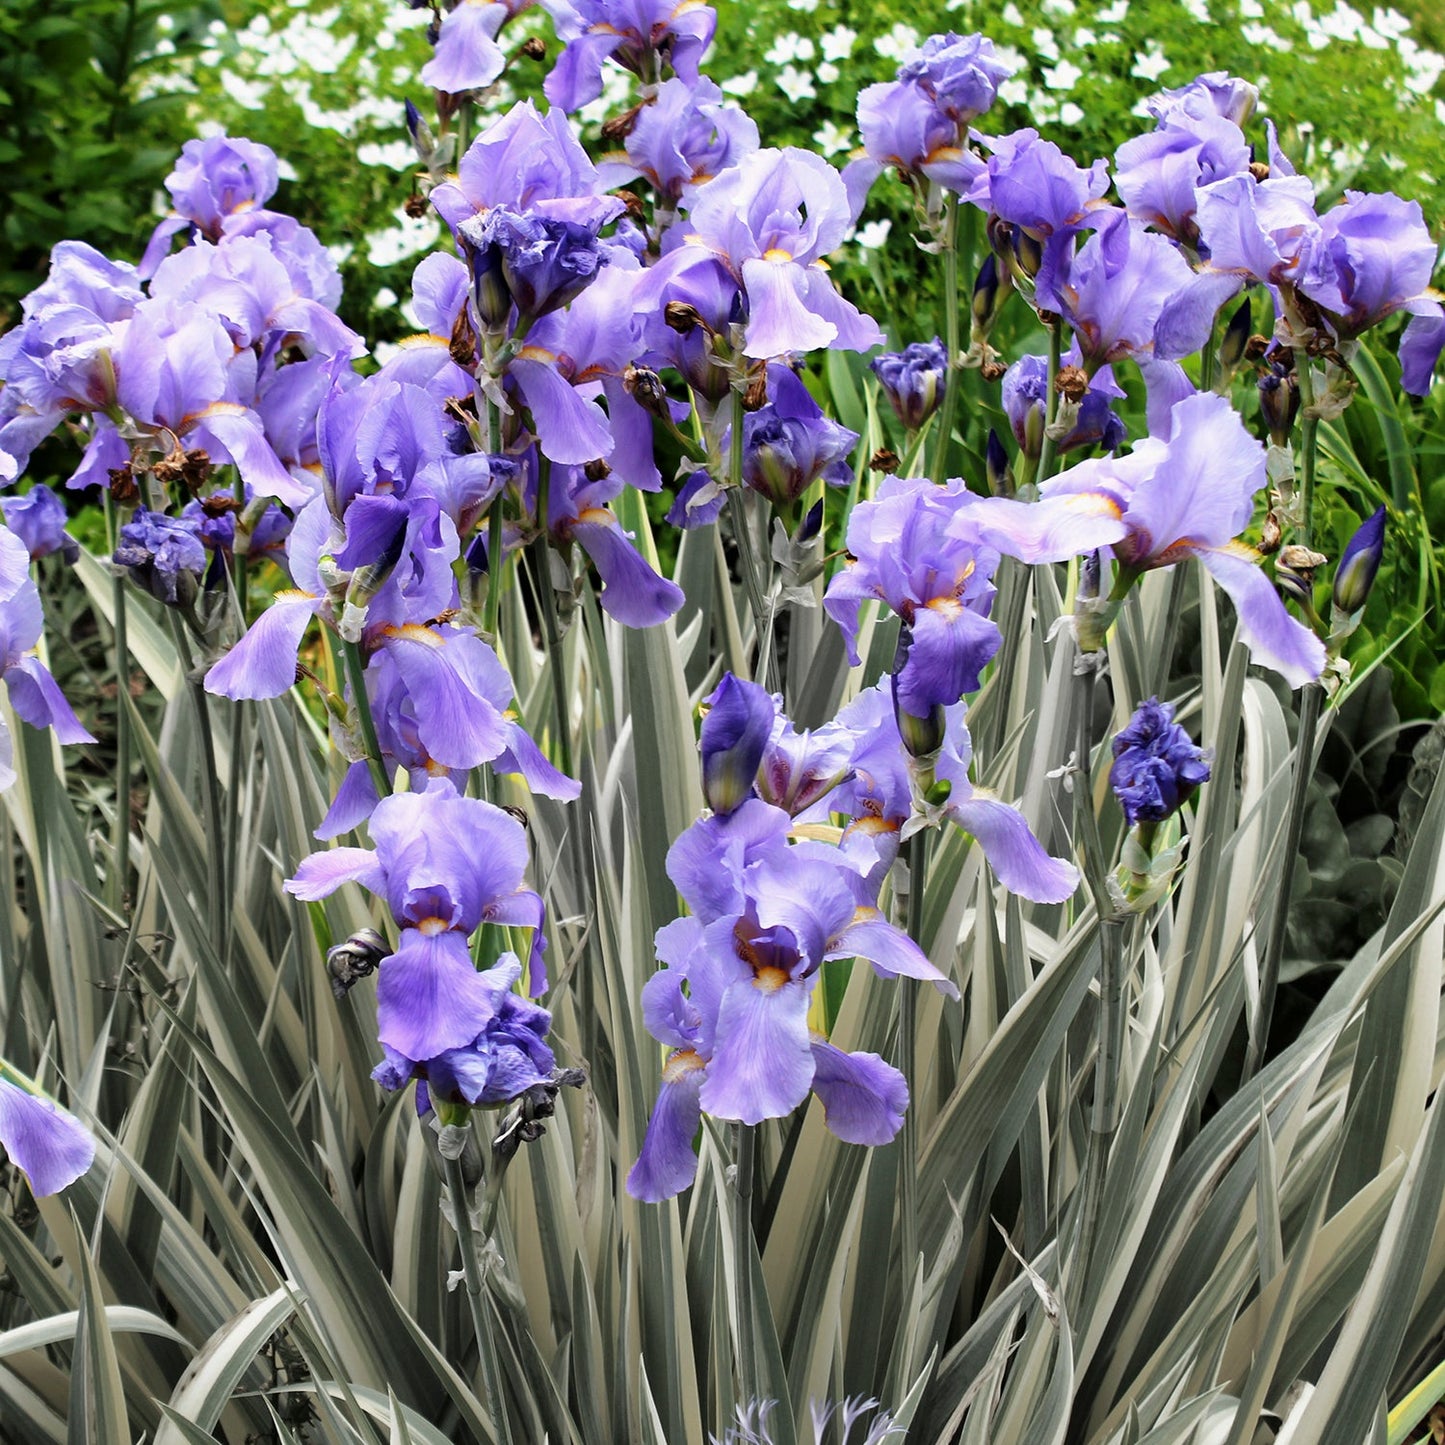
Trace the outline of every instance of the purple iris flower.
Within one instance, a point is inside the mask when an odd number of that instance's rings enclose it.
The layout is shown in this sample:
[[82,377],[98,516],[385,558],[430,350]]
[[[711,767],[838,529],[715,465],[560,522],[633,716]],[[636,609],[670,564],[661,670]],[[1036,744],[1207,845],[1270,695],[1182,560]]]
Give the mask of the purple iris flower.
[[[80,723],[51,674],[34,654],[43,630],[43,614],[39,591],[29,574],[30,556],[25,541],[6,528],[0,528],[0,676],[5,682],[10,705],[20,718],[35,728],[51,727],[62,744],[87,743],[96,741]],[[0,718],[0,791],[11,786],[18,776],[13,767],[13,744],[8,730]]]
[[1213,109],[1203,97],[1191,96],[1167,112],[1154,132],[1125,142],[1117,151],[1115,183],[1129,213],[1141,221],[1188,245],[1197,245],[1200,236],[1195,221],[1196,187],[1247,172],[1252,153],[1239,126]]
[[1200,75],[1184,86],[1164,91],[1147,102],[1149,112],[1162,123],[1171,119],[1180,111],[1197,116],[1204,106],[1242,128],[1253,114],[1258,100],[1258,87],[1221,70]]
[[532,4],[535,0],[461,0],[442,17],[434,55],[420,71],[421,81],[444,93],[457,94],[489,86],[500,77],[506,66],[506,56],[495,39],[505,23]]
[[11,1161],[27,1175],[33,1195],[40,1197],[56,1194],[85,1174],[94,1160],[95,1138],[76,1119],[9,1066],[0,1061],[0,1143]]
[[866,156],[850,162],[843,174],[854,220],[861,211],[868,190],[885,168],[894,167],[906,178],[921,177],[956,193],[967,193],[984,170],[984,162],[967,144],[967,128],[944,111],[933,96],[916,83],[902,79],[870,85],[859,94],[856,114]]
[[458,163],[457,178],[438,185],[429,193],[434,207],[455,233],[466,220],[494,206],[586,225],[600,225],[622,213],[622,201],[600,194],[601,184],[598,174],[562,111],[550,111],[544,117],[530,101],[524,101],[499,118],[477,137]]
[[1236,604],[1241,637],[1259,663],[1280,672],[1294,688],[1318,677],[1324,666],[1324,648],[1316,634],[1289,615],[1269,579],[1258,566],[1258,553],[1236,539],[1252,518],[1255,496],[1267,483],[1264,449],[1247,431],[1226,398],[1202,392],[1174,404],[1169,436],[1141,439],[1129,456],[1086,460],[1040,485],[1045,498],[1092,492],[1116,510],[1126,534],[1112,544],[1117,561],[1137,572],[1197,557]]
[[205,139],[185,142],[175,168],[165,181],[175,211],[159,223],[147,245],[140,267],[141,276],[150,277],[168,250],[173,235],[190,227],[212,240],[219,240],[231,217],[262,207],[277,189],[279,174],[277,156],[268,147],[242,138],[232,138],[223,134]]
[[1195,280],[1189,266],[1175,246],[1164,237],[1144,230],[1136,220],[1126,217],[1092,235],[1072,261],[1055,294],[1055,306],[1076,334],[1084,369],[1092,375],[1102,364],[1126,358],[1145,359],[1155,350],[1156,327],[1169,302]]
[[913,342],[898,353],[886,353],[872,359],[869,364],[900,421],[910,431],[917,431],[941,402],[946,382],[948,363],[947,349],[939,338],[935,337],[932,342]]
[[737,910],[708,921],[692,916],[665,926],[657,936],[658,957],[667,967],[643,988],[644,1018],[652,1035],[675,1050],[665,1070],[662,1092],[628,1188],[635,1197],[653,1200],[669,1197],[691,1184],[696,1162],[690,1145],[702,1112],[750,1123],[790,1115],[813,1092],[819,1093],[830,1129],[849,1142],[881,1145],[896,1135],[907,1099],[896,1071],[872,1055],[846,1055],[816,1038],[808,1028],[808,1014],[819,970],[827,960],[854,956],[868,960],[880,974],[925,979],[955,998],[957,988],[929,963],[913,941],[887,923],[866,903],[863,881],[836,848],[822,844],[775,845],[746,871]]
[[847,460],[857,443],[859,435],[827,418],[798,375],[782,363],[770,363],[767,368],[768,404],[744,416],[743,482],[781,508],[796,502],[817,479],[834,486],[847,486],[854,476]]
[[966,126],[991,108],[996,98],[998,86],[1013,74],[1015,67],[999,58],[990,39],[976,33],[963,36],[951,32],[929,36],[921,46],[898,70],[897,79],[915,84],[931,98],[940,110],[961,126]]
[[523,967],[512,953],[504,953],[494,966],[478,975],[492,993],[493,1011],[472,1041],[424,1060],[415,1060],[386,1045],[384,1060],[371,1075],[384,1088],[395,1091],[414,1078],[424,1082],[429,1099],[456,1104],[495,1106],[508,1102],[535,1086],[549,1081],[556,1057],[546,1040],[551,1026],[551,1013],[513,992]]
[[756,788],[761,800],[795,818],[811,809],[849,776],[855,744],[853,733],[837,720],[803,732],[796,731],[791,720],[781,712],[781,698],[774,698],[775,718],[756,774]]
[[116,566],[125,568],[137,584],[168,605],[189,605],[194,599],[207,564],[206,553],[198,523],[190,518],[174,517],[140,508],[131,521],[121,527],[113,560]]
[[[1001,400],[1015,438],[1023,454],[1037,461],[1041,451],[1047,402],[1048,358],[1037,355],[1025,355],[1007,369],[1002,382]],[[1112,379],[1112,369],[1105,364],[1094,373],[1070,429],[1056,444],[1058,454],[1096,445],[1112,452],[1126,440],[1127,432],[1122,420],[1112,411],[1112,401],[1125,394]],[[1065,364],[1079,365],[1081,359],[1075,346]]]
[[548,100],[568,113],[576,111],[601,95],[603,63],[610,57],[651,87],[661,81],[664,61],[676,76],[691,86],[699,80],[698,65],[716,30],[716,10],[699,0],[544,0],[565,48],[543,85]]
[[64,505],[53,491],[43,483],[38,483],[22,496],[0,499],[6,526],[25,543],[32,561],[59,551],[67,563],[73,564],[79,557],[79,545],[65,530],[67,515]]
[[1109,220],[1115,214],[1102,199],[1110,184],[1106,162],[1097,160],[1086,170],[1032,129],[1026,128],[998,138],[979,137],[992,153],[965,199],[1014,227],[1043,249],[1034,281],[1038,304],[1052,309],[1055,292],[1070,255],[1074,238],[1083,230]]
[[379,1041],[410,1060],[426,1060],[473,1043],[497,1011],[496,991],[473,966],[467,939],[482,922],[534,928],[529,980],[534,998],[548,983],[542,962],[544,909],[541,898],[522,884],[529,857],[523,826],[506,811],[479,800],[460,796],[448,779],[437,779],[424,792],[393,795],[379,801],[368,824],[376,849],[345,847],[308,855],[284,886],[306,902],[326,897],[346,882],[356,881],[385,899],[401,931],[397,951],[381,962],[378,986]]
[[585,224],[544,216],[528,216],[498,205],[458,227],[467,247],[474,280],[479,315],[489,329],[506,332],[508,315],[514,305],[518,314],[513,333],[525,337],[533,321],[568,304],[594,280],[608,255],[597,239],[602,219]]
[[930,765],[935,779],[949,783],[949,797],[939,810],[917,798],[909,755],[900,733],[888,678],[844,707],[836,720],[858,739],[851,762],[852,772],[828,798],[827,809],[853,818],[849,833],[874,850],[879,874],[887,871],[910,824],[926,808],[975,837],[992,869],[1007,890],[1036,902],[1057,903],[1070,897],[1078,885],[1079,873],[1071,863],[1048,856],[1018,810],[970,781],[971,741],[966,724],[966,708],[961,702],[945,707],[939,752]]
[[774,701],[762,687],[727,672],[709,697],[700,735],[703,789],[708,806],[720,817],[726,817],[755,795],[755,779],[775,721]]
[[1151,697],[1143,702],[1112,742],[1114,761],[1110,771],[1110,784],[1130,825],[1163,822],[1189,800],[1196,789],[1211,777],[1210,753],[1196,746],[1182,727],[1174,722],[1174,708]]
[[640,109],[626,141],[626,164],[615,160],[598,167],[606,184],[621,185],[641,175],[656,188],[660,217],[686,204],[705,185],[760,147],[757,124],[739,108],[725,101],[720,88],[705,76],[692,85],[676,77],[661,84],[652,100]]
[[863,351],[882,340],[878,326],[837,293],[821,260],[841,242],[850,224],[849,204],[840,175],[818,156],[796,148],[758,150],[704,188],[692,207],[688,240],[664,256],[638,289],[638,307],[661,305],[678,298],[676,284],[692,267],[723,264],[746,297],[747,315],[742,348],[746,356],[763,359],[826,347]]

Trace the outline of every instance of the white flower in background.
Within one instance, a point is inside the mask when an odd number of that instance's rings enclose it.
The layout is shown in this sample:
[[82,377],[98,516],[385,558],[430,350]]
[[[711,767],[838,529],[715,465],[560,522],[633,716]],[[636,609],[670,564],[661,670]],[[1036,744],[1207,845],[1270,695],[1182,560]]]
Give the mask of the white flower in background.
[[1084,72],[1067,60],[1063,60],[1056,66],[1042,68],[1045,85],[1051,90],[1065,92],[1070,91],[1082,76]]
[[1060,54],[1054,33],[1050,28],[1041,26],[1033,29],[1030,36],[1033,49],[1040,58],[1052,61],[1058,60]]
[[396,306],[398,299],[397,293],[391,287],[381,287],[373,299],[373,305],[375,309],[385,310]]
[[801,13],[812,14],[818,7],[819,0],[788,0],[789,8]]
[[841,72],[838,66],[831,62],[825,61],[819,64],[816,71],[817,79],[824,84],[832,84],[840,78]]
[[284,156],[277,156],[277,174],[279,179],[284,181],[293,182],[300,178],[294,165]]
[[1080,26],[1074,31],[1071,42],[1072,46],[1079,49],[1093,47],[1097,42],[1097,36],[1091,28],[1084,26]]
[[856,243],[862,250],[879,250],[886,244],[891,228],[891,219],[870,221],[858,229],[855,236]]
[[326,247],[326,251],[335,265],[339,268],[345,265],[354,253],[355,247],[350,243],[337,243]]
[[1028,101],[1030,115],[1046,125],[1057,121],[1059,114],[1059,102],[1046,91],[1039,89],[1032,92]]
[[1239,0],[1238,11],[1241,18],[1246,20],[1263,18],[1264,12],[1259,0]]
[[854,140],[853,132],[849,129],[845,129],[830,119],[814,132],[812,138],[819,151],[825,158],[850,149]]
[[1073,127],[1078,125],[1084,120],[1085,112],[1075,102],[1067,102],[1061,106],[1059,114],[1059,121],[1063,126]]
[[820,36],[820,48],[824,60],[836,62],[848,59],[851,55],[858,38],[858,32],[844,25],[838,25]]
[[1183,7],[1198,23],[1203,24],[1213,23],[1213,18],[1207,0],[1180,0]]
[[1020,106],[1026,104],[1029,92],[1028,81],[1024,75],[1017,75],[1000,84],[997,90],[998,99],[1007,105]]
[[1250,23],[1241,27],[1241,34],[1249,44],[1264,48],[1271,48],[1286,52],[1293,50],[1293,42],[1281,36],[1270,26],[1263,24]]
[[377,363],[383,367],[392,359],[401,353],[402,348],[399,343],[381,340],[377,340],[372,347],[372,354]]
[[1016,28],[1021,28],[1026,24],[1023,16],[1014,0],[1010,0],[999,16],[1003,23]]
[[1410,28],[1409,20],[1393,8],[1385,10],[1376,7],[1373,11],[1371,19],[1372,26],[1376,31],[1392,40],[1396,40],[1407,34]]
[[370,233],[366,236],[367,258],[371,265],[382,267],[394,265],[436,245],[439,238],[439,222],[435,216],[425,215],[415,218],[408,216],[403,208],[399,208],[393,213],[397,225],[388,229]]
[[876,38],[873,45],[876,53],[885,59],[901,62],[913,51],[918,48],[920,38],[919,33],[914,27],[900,22],[894,24],[889,32]]
[[1151,43],[1144,53],[1138,56],[1130,72],[1132,76],[1152,82],[1156,81],[1171,68],[1171,63],[1165,57],[1156,43]]
[[796,103],[804,99],[815,98],[817,92],[810,74],[791,65],[784,67],[776,78],[776,84],[790,100]]
[[1129,0],[1116,0],[1112,4],[1097,12],[1094,18],[1097,22],[1105,24],[1118,24],[1123,22],[1129,13]]
[[264,108],[268,87],[258,82],[248,81],[229,70],[222,70],[220,78],[222,88],[235,103],[244,109],[251,110],[260,110]]
[[416,164],[416,152],[409,140],[397,140],[384,143],[367,142],[359,146],[356,153],[358,162],[368,166],[383,166],[398,171],[405,171]]
[[812,39],[792,32],[778,36],[763,58],[766,63],[774,67],[782,67],[798,60],[811,60],[816,52]]
[[1043,0],[1041,10],[1045,14],[1061,17],[1070,17],[1076,12],[1075,0]]
[[741,98],[749,96],[756,91],[759,81],[758,73],[754,70],[750,70],[739,75],[720,82],[720,88],[724,93]]

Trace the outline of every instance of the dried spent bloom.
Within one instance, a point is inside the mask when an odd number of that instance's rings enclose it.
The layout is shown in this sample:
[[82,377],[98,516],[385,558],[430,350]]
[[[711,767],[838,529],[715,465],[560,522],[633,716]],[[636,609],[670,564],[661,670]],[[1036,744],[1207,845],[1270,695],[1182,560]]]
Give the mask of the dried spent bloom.
[[1110,783],[1130,825],[1162,822],[1179,809],[1211,775],[1211,753],[1196,746],[1182,727],[1173,721],[1174,708],[1151,697],[1141,704],[1125,728],[1116,735],[1111,746],[1115,760],[1110,771]]
[[904,426],[911,431],[917,431],[942,401],[947,376],[948,362],[947,349],[936,335],[931,342],[913,342],[897,353],[886,353],[872,359],[869,364],[890,404]]

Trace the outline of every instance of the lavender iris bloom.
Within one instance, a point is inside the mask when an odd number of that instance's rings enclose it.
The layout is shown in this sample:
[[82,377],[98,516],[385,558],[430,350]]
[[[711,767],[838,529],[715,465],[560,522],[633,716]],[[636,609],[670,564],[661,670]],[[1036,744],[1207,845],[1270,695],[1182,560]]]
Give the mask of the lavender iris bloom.
[[493,1011],[472,1041],[424,1060],[415,1060],[386,1045],[384,1061],[374,1069],[372,1076],[385,1089],[394,1091],[413,1078],[423,1080],[430,1101],[497,1107],[550,1079],[556,1058],[546,1040],[552,1023],[550,1013],[513,992],[523,968],[514,955],[506,952],[493,967],[478,975],[491,994]]
[[692,208],[689,240],[664,256],[637,291],[638,307],[655,306],[673,299],[673,285],[693,266],[723,263],[746,297],[747,317],[742,349],[747,356],[764,359],[826,347],[863,351],[882,340],[878,325],[838,294],[820,261],[842,241],[850,222],[848,201],[840,175],[817,155],[796,148],[759,150],[703,189]]
[[650,86],[660,81],[664,60],[678,77],[691,86],[699,80],[698,65],[716,30],[716,11],[701,0],[544,0],[565,48],[543,85],[548,100],[566,112],[573,113],[601,95],[603,63],[610,57]]
[[931,342],[914,342],[898,353],[887,353],[874,358],[869,364],[900,421],[910,431],[917,431],[942,401],[948,365],[947,349],[936,336]]
[[73,1116],[39,1091],[38,1087],[9,1066],[0,1061],[0,1143],[11,1161],[26,1174],[33,1194],[40,1198],[58,1193],[86,1173],[94,1160],[95,1138]]
[[1126,534],[1113,544],[1115,558],[1125,567],[1138,572],[1197,557],[1236,604],[1241,636],[1259,664],[1278,670],[1294,688],[1321,675],[1325,651],[1317,635],[1290,616],[1251,548],[1236,540],[1253,515],[1254,497],[1267,483],[1264,452],[1224,397],[1201,393],[1174,404],[1169,437],[1142,439],[1128,457],[1087,460],[1041,484],[1045,498],[1092,492],[1114,507]]
[[1130,825],[1161,822],[1176,812],[1211,775],[1209,754],[1195,745],[1183,728],[1173,721],[1174,708],[1151,697],[1141,704],[1125,727],[1112,740],[1113,761],[1109,782]]
[[[5,682],[10,705],[21,719],[35,728],[52,727],[58,740],[64,744],[95,742],[94,738],[82,727],[48,669],[33,655],[43,630],[43,612],[38,590],[29,573],[30,554],[26,545],[15,533],[0,527],[0,676]],[[0,718],[0,791],[11,786],[18,776],[13,767],[13,742]]]
[[967,129],[940,109],[934,98],[913,82],[900,80],[869,85],[858,95],[857,118],[866,156],[850,163],[843,174],[854,218],[860,213],[868,190],[885,168],[895,168],[906,177],[919,177],[961,194],[969,190],[985,168],[982,159],[966,145]]
[[1146,102],[1149,112],[1162,123],[1169,121],[1180,111],[1197,116],[1205,107],[1242,128],[1253,114],[1258,100],[1258,87],[1222,71],[1203,74],[1183,86],[1165,91]]
[[73,564],[79,557],[79,545],[65,530],[67,515],[64,505],[49,487],[41,483],[34,486],[23,496],[6,498],[0,501],[6,526],[25,543],[32,561],[59,551],[66,562]]
[[772,362],[767,369],[769,401],[765,406],[744,416],[743,482],[781,508],[791,507],[818,478],[833,486],[847,486],[854,475],[846,460],[858,442],[858,434],[827,418],[800,378],[787,366]]
[[605,162],[598,170],[607,184],[618,185],[642,175],[657,191],[660,213],[670,212],[687,203],[705,185],[760,147],[757,124],[741,110],[726,101],[716,83],[704,77],[691,85],[676,77],[661,84],[652,102],[641,107],[626,141],[626,165],[618,161]]
[[[1027,354],[1010,366],[1002,381],[1001,400],[1017,443],[1025,456],[1037,460],[1041,452],[1047,403],[1048,358]],[[1124,394],[1113,380],[1111,367],[1104,365],[1093,374],[1070,431],[1056,443],[1058,454],[1096,445],[1113,452],[1128,436],[1124,424],[1112,409],[1111,402]],[[1081,364],[1076,347],[1066,365]]]
[[1014,73],[1014,67],[997,56],[991,40],[977,33],[962,36],[952,32],[929,36],[921,46],[897,71],[898,79],[915,84],[932,99],[938,109],[962,128],[990,109],[996,99],[998,86]]
[[385,899],[401,930],[397,951],[381,963],[378,986],[379,1041],[409,1059],[419,1061],[471,1045],[496,1013],[495,991],[473,965],[466,939],[482,922],[523,926],[535,929],[530,961],[531,990],[534,997],[546,988],[542,899],[522,884],[528,858],[524,829],[511,815],[480,800],[459,796],[449,780],[439,779],[424,792],[393,795],[380,801],[368,822],[376,850],[344,847],[309,855],[284,886],[306,902],[326,897],[346,882],[356,881]]
[[811,809],[849,776],[856,738],[843,723],[836,721],[799,733],[781,710],[781,698],[774,698],[775,719],[758,768],[755,783],[758,794],[763,801],[795,818]]
[[532,4],[535,0],[460,0],[442,19],[434,56],[422,69],[420,75],[422,82],[443,93],[456,94],[489,86],[500,77],[506,65],[506,55],[495,39],[505,23]]

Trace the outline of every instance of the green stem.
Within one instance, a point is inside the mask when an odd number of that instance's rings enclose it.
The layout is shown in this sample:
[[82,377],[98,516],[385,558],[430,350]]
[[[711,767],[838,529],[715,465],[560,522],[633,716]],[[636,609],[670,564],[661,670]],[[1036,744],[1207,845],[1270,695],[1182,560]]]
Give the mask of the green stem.
[[[918,1097],[916,1084],[917,1064],[917,991],[912,980],[900,977],[896,982],[898,1014],[899,1066],[908,1087],[909,1100],[900,1132],[901,1242],[905,1287],[911,1285],[918,1255],[917,1162],[918,1144],[916,1116]],[[908,872],[907,933],[921,949],[924,886],[926,876],[928,833],[920,829],[908,842]]]
[[[545,457],[540,459],[538,487],[538,534],[531,544],[532,557],[540,603],[549,668],[551,675],[557,734],[558,765],[568,776],[574,776],[569,692],[567,682],[561,625],[551,574],[550,545],[546,529],[546,520],[549,498],[550,464]],[[578,875],[579,896],[584,888],[584,878]]]
[[771,655],[771,626],[747,513],[743,482],[744,424],[743,398],[741,391],[734,389],[729,462],[728,505],[740,557],[740,565],[754,619],[758,660],[755,680],[766,688]]
[[505,1445],[513,1445],[512,1424],[505,1397],[500,1359],[483,1295],[483,1280],[476,1236],[473,1232],[469,1210],[470,1204],[460,1158],[444,1158],[446,1180],[451,1199],[469,1306],[480,1358],[483,1381],[498,1438]]
[[741,1402],[753,1402],[760,1398],[756,1356],[751,1261],[754,1248],[751,1209],[755,1169],[755,1126],[740,1123],[735,1126],[735,1161],[732,1220],[734,1267],[734,1316],[736,1347],[735,1357],[737,1398]]
[[1058,318],[1054,317],[1047,324],[1049,339],[1045,407],[1045,423],[1038,464],[1034,475],[1037,482],[1041,483],[1051,475],[1055,458],[1055,442],[1050,434],[1058,415],[1058,393],[1056,383],[1061,366],[1062,348],[1062,327]]
[[1213,390],[1216,371],[1216,341],[1217,319],[1211,325],[1210,332],[1201,354],[1201,367],[1200,392],[1208,392]]
[[113,854],[114,862],[109,901],[124,914],[129,896],[130,848],[130,832],[131,726],[129,712],[129,686],[130,664],[128,646],[126,584],[124,576],[117,574],[113,580],[114,643],[117,690],[116,735],[116,772],[117,810],[113,833]]
[[1247,1082],[1262,1064],[1275,1004],[1289,915],[1289,904],[1305,816],[1308,791],[1314,772],[1314,750],[1324,694],[1322,686],[1313,682],[1306,685],[1302,699],[1291,791],[1287,806],[1279,881],[1274,893],[1276,899],[1261,972],[1256,1027],[1250,1034],[1241,1082]]
[[1295,352],[1295,366],[1301,402],[1301,451],[1300,523],[1294,540],[1307,548],[1312,544],[1312,511],[1315,486],[1318,417],[1311,414],[1315,404],[1314,380],[1308,355],[1301,349]]
[[187,690],[195,716],[202,750],[201,764],[206,832],[207,836],[206,861],[208,901],[206,910],[214,949],[218,959],[224,959],[229,932],[229,898],[225,866],[226,845],[221,820],[222,815],[219,777],[206,694],[200,678],[191,676],[192,662],[184,623],[177,609],[167,608],[179,661],[186,675]]
[[391,784],[385,768],[365,681],[365,666],[358,644],[343,640],[341,645],[359,724],[369,770],[379,799],[387,797],[391,791]]
[[941,240],[944,263],[944,303],[946,342],[948,362],[944,394],[935,435],[936,444],[929,475],[935,483],[942,483],[946,477],[948,456],[961,381],[959,358],[961,347],[957,237],[958,199],[951,194],[944,201],[945,213]]

